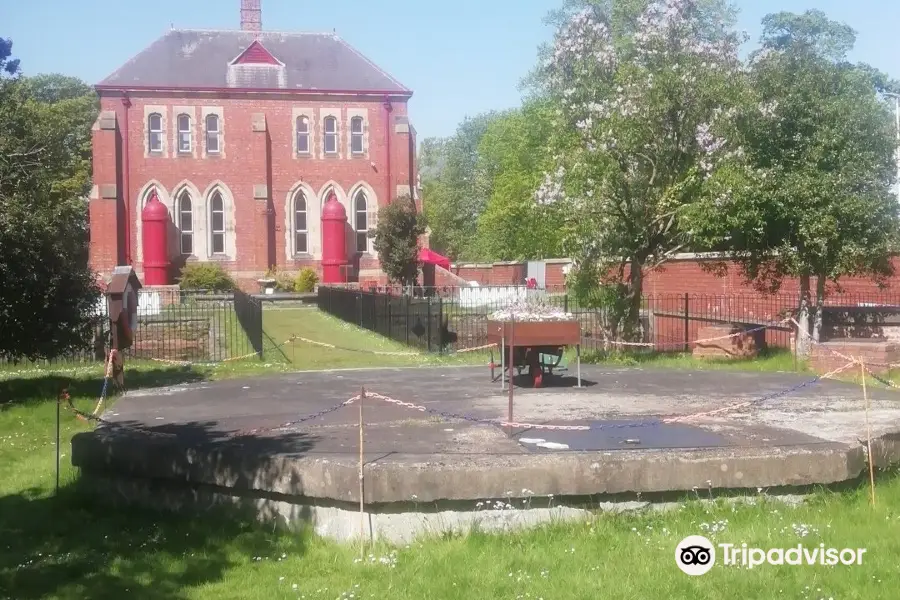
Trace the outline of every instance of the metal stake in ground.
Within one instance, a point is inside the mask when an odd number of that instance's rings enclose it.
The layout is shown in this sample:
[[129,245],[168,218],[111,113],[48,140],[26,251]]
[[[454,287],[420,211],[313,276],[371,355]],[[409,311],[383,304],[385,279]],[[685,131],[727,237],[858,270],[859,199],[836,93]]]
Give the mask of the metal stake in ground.
[[63,397],[67,392],[67,388],[63,388],[63,390],[58,394],[56,410],[56,460],[55,483],[55,495],[58,496],[60,483],[60,439],[61,417],[61,404]]
[[866,369],[863,360],[859,360],[862,380],[862,388],[864,397],[865,413],[865,418],[867,433],[867,455],[869,466],[871,496],[871,500],[873,507],[875,504],[875,492],[874,469],[874,458],[872,454],[871,435],[871,430],[869,418],[869,404],[866,385]]
[[[514,356],[515,347],[514,340],[514,331],[515,315],[514,311],[511,311],[510,330],[510,338],[509,379],[508,413],[507,422],[513,423],[514,377],[514,366],[515,361]],[[509,425],[509,429],[508,433],[512,434],[512,425]]]
[[366,390],[362,386],[359,401],[359,495],[360,517],[360,553],[361,558],[365,558],[365,539],[364,535],[365,523],[364,498],[364,437],[363,414],[363,405],[366,394]]
[[501,323],[500,326],[501,339],[500,350],[500,354],[501,362],[500,369],[501,391],[505,391],[504,383],[506,375],[505,374],[505,366],[506,368],[505,359],[506,348],[505,339],[505,325]]

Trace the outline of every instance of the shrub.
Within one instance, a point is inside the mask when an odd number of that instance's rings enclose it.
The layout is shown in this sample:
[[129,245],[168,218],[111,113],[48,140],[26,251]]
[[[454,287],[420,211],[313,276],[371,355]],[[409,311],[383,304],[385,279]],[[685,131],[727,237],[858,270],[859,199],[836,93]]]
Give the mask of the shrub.
[[289,293],[295,291],[295,281],[290,275],[285,273],[282,273],[275,276],[276,283],[275,287],[276,291],[285,292]]
[[309,267],[306,267],[299,272],[293,283],[294,291],[300,293],[308,293],[314,291],[315,287],[318,282],[318,276],[315,270]]
[[377,227],[368,235],[375,238],[374,247],[378,254],[382,269],[391,281],[407,285],[415,285],[419,271],[418,255],[419,251],[418,238],[426,232],[424,217],[418,212],[415,204],[409,196],[402,196],[397,198],[387,206],[380,209]]
[[181,289],[190,290],[223,291],[231,291],[236,289],[236,284],[229,274],[218,264],[214,263],[196,263],[186,265],[182,270],[179,285]]

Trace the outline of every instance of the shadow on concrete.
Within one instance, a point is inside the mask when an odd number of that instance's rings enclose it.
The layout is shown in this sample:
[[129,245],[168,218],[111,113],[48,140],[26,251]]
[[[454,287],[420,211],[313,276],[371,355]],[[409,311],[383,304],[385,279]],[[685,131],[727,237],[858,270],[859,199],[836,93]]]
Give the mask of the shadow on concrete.
[[285,424],[280,422],[274,422],[267,426],[256,426],[252,429],[227,428],[217,421],[194,421],[167,423],[152,425],[135,420],[122,420],[100,425],[95,431],[75,435],[111,436],[117,438],[132,436],[131,441],[144,444],[160,442],[182,451],[214,448],[218,450],[239,451],[242,455],[251,452],[258,453],[264,458],[268,459],[268,455],[300,455],[311,449],[319,438],[307,433],[282,430]]
[[[575,388],[578,384],[578,380],[573,371],[572,373],[547,375],[544,376],[541,388]],[[514,375],[513,382],[517,388],[534,388],[533,379],[526,371],[520,375]],[[589,380],[582,377],[581,382],[581,387],[592,387],[598,384],[596,381]]]
[[221,580],[229,569],[256,556],[275,559],[272,551],[292,555],[303,554],[308,535],[280,536],[270,528],[264,529],[253,524],[245,510],[220,507],[198,518],[159,511],[123,508],[110,511],[89,500],[72,485],[62,489],[58,497],[40,497],[35,489],[0,497],[0,596],[29,600],[49,597],[76,600],[87,598],[138,598],[152,600],[180,600],[193,596],[187,588]]
[[[82,470],[78,485],[81,492],[108,502],[178,510],[240,509],[244,517],[279,524],[311,522],[309,507],[282,501],[288,496],[303,496],[304,481],[294,458],[311,450],[319,438],[305,433],[268,431],[250,432],[228,431],[216,422],[189,422],[152,426],[133,421],[120,421],[113,426],[103,425],[94,431],[76,434],[72,441],[72,464]],[[259,492],[277,492],[268,498],[260,498]]]
[[[0,381],[0,410],[5,410],[13,406],[36,402],[55,401],[60,391],[67,387],[73,397],[99,397],[103,387],[103,376],[96,371],[90,374],[83,372],[79,374],[79,367],[73,366],[69,374],[63,370],[38,376],[14,377]],[[153,369],[128,369],[126,364],[125,379],[125,390],[131,390],[160,387],[204,381],[208,378],[201,372],[188,366],[163,366]],[[117,389],[111,381],[108,391],[111,395]]]

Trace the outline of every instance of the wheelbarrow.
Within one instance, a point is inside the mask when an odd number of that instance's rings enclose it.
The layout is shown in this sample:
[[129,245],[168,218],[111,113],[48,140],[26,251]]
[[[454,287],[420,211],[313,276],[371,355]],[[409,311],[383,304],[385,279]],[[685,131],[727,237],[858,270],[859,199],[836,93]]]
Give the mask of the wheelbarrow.
[[[566,347],[575,346],[578,369],[577,374],[577,385],[581,388],[580,359],[580,323],[575,320],[518,322],[495,321],[488,319],[487,324],[487,342],[495,344],[502,348],[501,381],[503,377],[503,371],[511,365],[518,370],[519,375],[527,367],[535,388],[543,385],[545,375],[552,375],[554,369],[562,369],[560,365]],[[494,374],[495,368],[492,352],[491,368],[492,379],[497,380]]]
[[[567,367],[561,365],[566,346],[541,346],[531,347],[515,346],[513,355],[512,364],[520,377],[526,367],[533,383],[533,387],[538,388],[542,387],[545,377],[553,375],[554,369],[562,370]],[[503,360],[500,365],[495,363],[493,349],[490,358],[491,377],[492,383],[504,375],[501,364],[505,366],[510,365],[510,352],[508,346],[503,348]],[[499,376],[495,374],[495,370],[500,370]]]

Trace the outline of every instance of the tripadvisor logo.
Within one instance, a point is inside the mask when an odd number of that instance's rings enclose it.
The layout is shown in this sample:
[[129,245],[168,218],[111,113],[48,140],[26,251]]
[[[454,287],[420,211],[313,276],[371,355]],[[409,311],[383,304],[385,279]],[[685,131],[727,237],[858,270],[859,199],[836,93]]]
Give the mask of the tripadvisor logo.
[[705,536],[693,535],[685,538],[677,545],[675,552],[676,565],[685,573],[692,576],[702,575],[708,572],[714,565],[716,556],[715,547]]
[[675,549],[675,558],[677,566],[685,573],[692,576],[702,575],[708,572],[716,563],[718,547],[722,565],[739,566],[751,569],[764,564],[780,566],[785,565],[795,566],[808,565],[835,566],[839,564],[850,566],[861,565],[866,548],[846,548],[840,549],[827,547],[823,544],[813,547],[807,547],[800,544],[787,548],[775,548],[765,549],[749,546],[745,544],[738,545],[726,543],[715,545],[704,536],[692,535],[682,540]]

